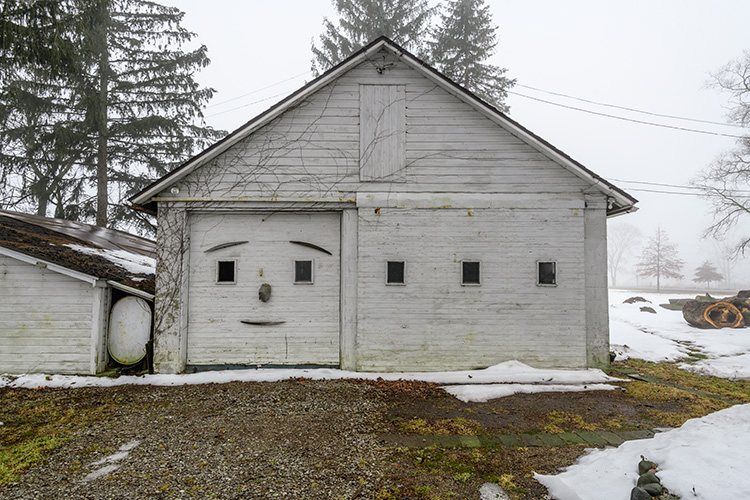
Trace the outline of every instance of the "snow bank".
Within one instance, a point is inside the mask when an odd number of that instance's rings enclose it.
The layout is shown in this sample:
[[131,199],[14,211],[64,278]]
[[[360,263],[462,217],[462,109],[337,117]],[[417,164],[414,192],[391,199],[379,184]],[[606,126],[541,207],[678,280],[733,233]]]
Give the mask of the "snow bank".
[[747,500],[750,490],[750,474],[746,473],[750,461],[750,405],[739,405],[701,418],[689,420],[680,428],[656,435],[653,439],[629,441],[616,448],[590,451],[561,474],[553,476],[535,474],[535,478],[547,488],[555,500],[600,500],[604,498],[627,498],[638,477],[637,467],[641,454],[659,466],[657,474],[666,488],[683,499],[708,500],[714,499],[731,500]]
[[594,390],[613,390],[618,387],[606,384],[572,385],[566,385],[554,384],[550,385],[542,384],[490,384],[488,385],[459,385],[447,386],[441,387],[447,392],[464,402],[486,402],[492,399],[496,399],[513,395],[519,393],[531,394],[532,393],[555,392],[578,392]]
[[387,380],[412,380],[448,384],[495,384],[499,383],[548,384],[589,384],[610,382],[620,380],[609,376],[600,370],[593,369],[583,370],[551,370],[537,369],[516,361],[509,361],[481,370],[441,372],[383,373],[345,371],[336,369],[261,369],[210,371],[192,374],[168,375],[164,374],[110,378],[86,376],[31,374],[19,376],[5,375],[0,376],[0,387],[28,388],[45,387],[59,388],[82,387],[108,387],[126,385],[143,385],[166,386],[224,383],[238,381],[271,382],[301,377],[316,380],[352,378],[374,380],[380,378]]

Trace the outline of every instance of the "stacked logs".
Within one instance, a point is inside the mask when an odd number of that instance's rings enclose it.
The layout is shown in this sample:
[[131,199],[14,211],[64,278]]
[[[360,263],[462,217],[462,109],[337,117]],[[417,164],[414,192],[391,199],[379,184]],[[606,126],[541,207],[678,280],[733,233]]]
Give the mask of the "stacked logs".
[[705,329],[739,328],[750,324],[750,290],[742,290],[735,296],[711,301],[701,300],[687,300],[682,308],[683,318],[691,325],[698,328]]

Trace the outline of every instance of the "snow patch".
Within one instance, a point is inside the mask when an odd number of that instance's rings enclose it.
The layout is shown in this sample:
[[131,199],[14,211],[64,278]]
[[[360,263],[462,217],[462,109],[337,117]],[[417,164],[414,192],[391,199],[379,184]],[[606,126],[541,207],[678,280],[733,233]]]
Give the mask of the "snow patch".
[[552,385],[542,384],[535,385],[529,384],[491,384],[489,385],[461,385],[447,386],[441,387],[447,392],[464,402],[486,402],[492,399],[496,399],[513,395],[519,393],[531,394],[532,393],[555,392],[578,392],[594,390],[613,390],[618,387],[606,384],[572,385],[550,384]]
[[64,244],[68,247],[80,253],[88,255],[98,255],[125,269],[130,273],[135,274],[154,274],[156,265],[155,260],[156,259],[122,250],[114,250],[88,247],[72,244]]
[[400,380],[410,380],[430,382],[441,384],[481,384],[504,383],[541,384],[588,384],[612,382],[622,380],[606,375],[603,371],[595,369],[579,370],[565,370],[537,369],[516,361],[509,361],[481,370],[442,372],[414,372],[392,373],[357,372],[334,369],[257,369],[209,371],[191,374],[162,374],[138,376],[123,376],[116,378],[81,376],[30,374],[18,376],[0,375],[0,387],[27,388],[47,387],[55,388],[104,387],[130,385],[177,386],[244,381],[257,382],[272,382],[300,377],[313,380],[329,380],[346,378],[371,380],[382,379],[391,381]]
[[590,450],[562,473],[554,476],[535,474],[535,478],[547,488],[553,499],[560,500],[600,500],[604,498],[627,498],[638,478],[637,467],[641,454],[659,466],[657,473],[665,487],[683,499],[708,500],[719,498],[726,500],[746,500],[750,489],[750,476],[747,472],[747,465],[750,461],[750,405],[746,404],[726,409],[701,418],[687,421],[682,427],[655,435],[652,439],[629,441],[616,448]]
[[510,499],[500,486],[495,483],[484,483],[480,489],[480,500],[510,500]]
[[100,477],[105,476],[120,468],[121,463],[129,454],[129,452],[141,443],[137,440],[133,440],[121,446],[118,453],[115,453],[91,464],[94,467],[109,463],[110,464],[100,468],[90,473],[84,477],[83,481],[86,482],[94,480]]

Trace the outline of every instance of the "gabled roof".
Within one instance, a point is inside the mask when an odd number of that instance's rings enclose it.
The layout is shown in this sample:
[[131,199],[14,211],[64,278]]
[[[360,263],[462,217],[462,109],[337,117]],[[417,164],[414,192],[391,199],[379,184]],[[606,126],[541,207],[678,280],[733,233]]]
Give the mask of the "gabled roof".
[[0,210],[0,253],[25,260],[24,255],[45,264],[50,263],[72,272],[67,274],[87,281],[87,277],[106,280],[114,286],[125,289],[132,288],[151,296],[154,292],[156,242],[127,233],[77,222]]
[[590,183],[592,187],[606,194],[611,201],[608,216],[616,215],[636,210],[634,206],[637,200],[624,191],[599,176],[554,146],[521,125],[465,88],[451,80],[426,63],[386,37],[379,37],[336,66],[310,82],[205,150],[195,156],[130,198],[133,208],[155,213],[155,205],[153,197],[258,130],[323,87],[335,80],[348,71],[374,56],[383,49],[390,51],[434,83],[473,107],[504,129],[581,178]]

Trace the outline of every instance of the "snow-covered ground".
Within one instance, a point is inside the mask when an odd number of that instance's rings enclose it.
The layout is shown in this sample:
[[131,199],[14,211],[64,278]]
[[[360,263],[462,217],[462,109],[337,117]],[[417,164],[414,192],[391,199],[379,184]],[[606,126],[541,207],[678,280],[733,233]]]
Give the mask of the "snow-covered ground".
[[[689,420],[680,428],[658,434],[652,439],[629,441],[616,448],[591,450],[561,474],[551,476],[535,475],[556,500],[600,500],[604,498],[628,498],[637,480],[637,465],[642,454],[660,467],[657,473],[665,487],[685,500],[745,500],[750,498],[750,404],[736,406],[698,419]],[[672,298],[693,298],[689,295],[661,294],[647,294],[616,290],[610,292],[611,347],[622,358],[638,358],[653,361],[678,361],[686,358],[691,351],[708,357],[696,363],[682,363],[683,368],[700,373],[730,378],[750,378],[750,328],[730,330],[701,330],[690,327],[683,319],[681,312],[667,310],[658,306]],[[624,300],[635,295],[642,296],[653,303],[622,304]],[[639,311],[644,304],[651,306],[658,312],[654,314]]]
[[[669,298],[694,298],[695,294],[643,293],[613,289],[610,293],[610,333],[611,349],[621,358],[637,358],[655,362],[666,361],[676,361],[688,358],[690,352],[706,356],[706,359],[693,363],[682,363],[681,368],[698,373],[732,379],[750,379],[750,328],[711,330],[703,330],[692,327],[686,323],[680,311],[672,311],[659,307],[659,304],[667,303]],[[651,303],[624,304],[624,300],[634,296],[641,296]],[[639,311],[642,306],[649,306],[656,310],[656,314]]]

